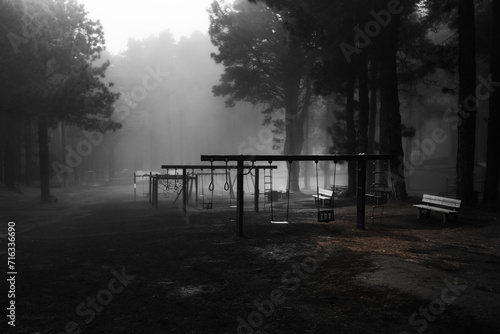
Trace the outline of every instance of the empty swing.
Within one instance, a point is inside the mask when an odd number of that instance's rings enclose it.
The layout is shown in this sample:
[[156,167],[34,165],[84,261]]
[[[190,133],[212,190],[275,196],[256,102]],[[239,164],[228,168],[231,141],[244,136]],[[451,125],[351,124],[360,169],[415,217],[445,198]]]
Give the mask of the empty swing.
[[[290,195],[290,185],[291,173],[292,161],[289,161],[288,180],[288,184],[286,192],[287,200],[286,217],[284,221],[280,221],[274,220],[273,198],[273,196],[272,183],[271,186],[269,195],[270,197],[271,220],[272,225],[273,224],[289,224],[288,218],[289,218]],[[272,161],[269,161],[270,166],[272,163]],[[271,174],[272,176],[272,169],[270,169]]]
[[317,222],[327,222],[334,221],[334,202],[336,182],[336,166],[338,162],[334,161],[335,165],[334,170],[334,178],[332,196],[330,202],[330,208],[322,209],[321,206],[321,201],[319,200],[320,196],[319,186],[318,165],[318,160],[315,160],[316,168],[317,197],[318,199],[317,204]]

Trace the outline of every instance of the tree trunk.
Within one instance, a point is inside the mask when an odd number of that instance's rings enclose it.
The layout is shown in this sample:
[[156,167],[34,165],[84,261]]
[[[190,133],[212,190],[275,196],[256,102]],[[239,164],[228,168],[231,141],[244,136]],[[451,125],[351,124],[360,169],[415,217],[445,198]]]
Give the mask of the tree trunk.
[[[72,171],[75,183],[78,184],[80,183],[79,172],[79,168],[80,164],[77,164],[76,166],[72,168]],[[77,147],[75,145],[75,129],[74,127],[70,127],[69,133],[70,145],[73,148]],[[64,161],[65,163],[66,161],[66,157]]]
[[380,127],[381,135],[380,141],[382,153],[392,154],[397,158],[390,161],[390,172],[393,190],[393,195],[396,200],[403,200],[407,198],[404,170],[404,153],[402,145],[400,103],[399,104],[397,69],[397,55],[399,35],[400,19],[400,15],[396,13],[393,17],[390,24],[386,27],[381,37],[382,41],[380,64],[380,77],[381,115]]
[[[64,121],[61,121],[60,125],[61,137],[61,163],[64,164],[66,160],[66,133]],[[63,186],[66,186],[67,182],[67,172],[64,172],[64,174],[62,182]]]
[[66,143],[65,126],[64,121],[61,121],[60,125],[61,139],[61,162],[64,163],[65,163],[66,159]]
[[[359,105],[358,128],[358,153],[368,153],[368,131],[370,111],[370,105],[368,85],[368,64],[367,51],[365,48],[360,54],[358,66],[358,74],[357,72],[358,79]],[[367,163],[371,166],[371,161]],[[366,178],[367,183],[369,179],[370,178]]]
[[0,113],[0,122],[1,120],[0,129],[0,182],[6,183],[5,182],[5,171],[4,166],[5,158],[4,160],[5,152],[5,148],[6,150],[5,144],[6,140],[5,139],[4,118]]
[[476,86],[475,38],[474,5],[474,0],[459,0],[458,4],[459,8],[459,20],[458,24],[459,40],[459,115],[461,122],[458,127],[457,171],[457,198],[462,200],[465,205],[475,205],[476,199],[474,195],[473,184],[473,176],[475,157],[476,103],[476,98],[475,94]]
[[49,156],[48,137],[48,133],[47,118],[43,115],[38,116],[38,131],[39,151],[40,173],[41,203],[51,203],[50,184]]
[[[304,123],[304,152],[307,156],[308,155],[312,154],[311,150],[310,137],[309,121],[309,117],[306,117]],[[310,179],[311,169],[311,162],[309,161],[305,161],[303,162],[304,170],[304,189],[311,189]]]
[[27,120],[25,124],[25,140],[24,147],[26,159],[25,163],[26,175],[26,184],[30,184],[34,181],[36,173],[36,169],[35,164],[33,160],[32,137],[32,120]]
[[[491,91],[489,103],[488,135],[487,144],[487,162],[483,203],[488,204],[499,201],[500,163],[500,100],[500,90],[497,88]],[[492,82],[500,82],[500,66],[498,61],[500,58],[500,19],[500,1],[493,1],[493,10],[492,45],[491,60],[490,64],[491,68]]]
[[[378,106],[378,76],[379,64],[375,57],[371,61],[371,74],[370,97],[370,105],[369,120],[368,135],[367,154],[376,154],[375,145],[375,136],[377,120]],[[375,182],[373,171],[374,173],[374,163],[367,163],[367,184],[370,185]]]
[[[331,145],[331,138],[329,134],[328,128],[332,125],[332,117],[334,113],[334,94],[332,91],[327,97],[327,104],[325,116],[325,126],[324,130],[325,136],[325,143],[326,153],[330,153]],[[323,161],[323,172],[324,176],[323,187],[324,189],[328,189],[330,185],[330,161]]]
[[[290,137],[294,139],[290,140],[289,138],[286,140],[291,142],[288,153],[284,154],[301,155],[304,141],[304,128],[301,122],[300,118],[296,117],[292,122],[294,124],[290,127],[287,127],[287,132],[292,129]],[[291,164],[291,171],[289,168],[290,178],[290,191],[298,193],[300,192],[299,180],[300,168],[300,164],[297,160],[297,162]]]
[[359,59],[357,77],[358,75],[359,103],[359,112],[358,131],[359,153],[368,153],[368,131],[370,112],[370,105],[368,85],[368,61],[366,49],[361,52]]
[[115,157],[115,152],[116,146],[113,138],[109,141],[108,148],[109,156],[108,154],[109,161],[108,159],[109,177],[109,183],[113,183],[116,176]]
[[[302,117],[299,117],[298,108],[298,102],[300,89],[301,75],[296,73],[295,75],[289,75],[285,83],[285,128],[286,134],[285,138],[284,151],[284,155],[296,155],[301,154],[304,140],[304,127],[302,121]],[[300,164],[298,162],[291,165],[291,170],[289,167],[290,189],[291,192],[300,192],[299,181]]]
[[[303,125],[304,133],[303,132],[305,154],[311,154],[310,136],[309,125],[309,109],[311,101],[312,95],[312,85],[310,77],[307,75],[305,79],[305,86],[306,90],[304,100],[300,117],[300,121]],[[310,180],[310,173],[311,161],[304,161],[304,189],[311,189]]]
[[16,182],[19,182],[20,178],[21,144],[21,130],[20,121],[14,117],[9,116],[5,118],[7,124],[4,124],[6,145],[5,156],[5,183],[8,189],[12,190],[16,188]]
[[[356,132],[354,120],[354,91],[355,87],[354,83],[355,79],[355,75],[354,70],[352,70],[348,79],[347,87],[346,108],[346,122],[347,130],[346,128],[347,140],[347,148],[348,154],[356,154],[357,143],[356,136]],[[357,175],[356,173],[357,165],[356,161],[348,161],[348,190],[350,196],[355,196],[357,187]]]

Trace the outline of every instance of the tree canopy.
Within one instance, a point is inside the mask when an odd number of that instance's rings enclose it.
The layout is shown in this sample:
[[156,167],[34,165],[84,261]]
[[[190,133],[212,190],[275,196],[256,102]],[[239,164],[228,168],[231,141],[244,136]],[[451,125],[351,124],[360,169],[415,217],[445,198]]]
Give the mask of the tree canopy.
[[[213,2],[210,13],[211,24],[209,32],[214,45],[218,47],[219,53],[213,53],[212,56],[216,63],[224,64],[224,72],[221,77],[220,84],[213,87],[213,93],[217,96],[227,96],[227,106],[233,106],[236,101],[246,101],[256,105],[263,105],[269,123],[272,119],[277,133],[285,132],[283,148],[285,154],[301,154],[304,140],[304,121],[307,116],[311,97],[311,84],[308,78],[312,59],[305,42],[290,34],[285,28],[287,18],[286,14],[272,9],[263,2],[251,4],[246,0],[237,0],[231,5]],[[298,168],[293,168],[291,179],[291,189],[299,192],[298,179]]]
[[90,130],[98,130],[103,132],[119,128],[120,124],[109,120],[113,112],[113,104],[119,96],[110,90],[111,84],[102,83],[109,63],[96,64],[104,47],[104,38],[101,24],[88,18],[83,6],[75,0],[24,0],[20,1],[2,0],[2,15],[6,15],[1,26],[2,34],[1,44],[3,76],[2,85],[5,85],[6,99],[2,99],[4,117],[38,119],[42,189],[42,201],[50,201],[47,135],[47,127],[62,121]]

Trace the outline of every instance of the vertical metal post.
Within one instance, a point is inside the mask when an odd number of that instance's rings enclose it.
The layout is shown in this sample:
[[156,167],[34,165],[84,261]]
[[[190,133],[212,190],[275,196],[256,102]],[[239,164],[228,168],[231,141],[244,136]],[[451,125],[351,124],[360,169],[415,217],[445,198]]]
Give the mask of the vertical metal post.
[[237,164],[237,236],[242,237],[244,236],[243,231],[243,223],[244,203],[244,193],[243,188],[244,180],[243,163],[243,159],[238,159]]
[[150,197],[150,202],[152,207],[155,207],[155,179],[156,178],[152,177],[150,179],[151,188]]
[[158,204],[159,190],[159,178],[157,177],[154,178],[155,182],[155,207],[158,208]]
[[360,156],[357,162],[358,169],[357,176],[357,228],[365,230],[365,202],[366,180],[366,160],[364,156]]
[[186,168],[181,169],[183,170],[182,180],[183,186],[182,190],[183,192],[183,213],[186,214],[187,212],[187,174],[186,176],[187,171]]
[[199,178],[198,174],[196,174],[195,179],[195,206],[198,207],[198,176]]
[[254,212],[258,213],[259,211],[259,168],[255,168],[255,175],[254,194]]
[[152,200],[151,196],[152,192],[152,172],[150,172],[149,177],[149,192],[148,199],[150,204],[152,204]]
[[136,174],[134,171],[134,201],[136,201],[136,187],[137,189],[136,180]]
[[158,177],[154,176],[153,179],[153,191],[154,207],[157,208],[158,208]]
[[187,178],[186,183],[187,181],[187,188],[189,188],[187,198],[187,203],[188,205],[191,200],[192,194],[193,183],[191,178],[188,178],[188,174],[186,177]]

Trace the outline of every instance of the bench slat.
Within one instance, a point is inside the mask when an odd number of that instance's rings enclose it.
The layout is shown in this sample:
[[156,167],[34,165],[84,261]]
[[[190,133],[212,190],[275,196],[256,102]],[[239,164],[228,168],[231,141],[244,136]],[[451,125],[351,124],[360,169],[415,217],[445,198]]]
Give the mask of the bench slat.
[[450,210],[437,207],[430,206],[424,205],[413,205],[414,207],[427,210],[437,211],[437,212],[458,214],[459,212],[454,210]]
[[461,200],[454,199],[442,197],[431,195],[424,194],[422,200],[422,202],[427,203],[440,205],[448,207],[456,208],[460,208],[461,204]]
[[325,199],[329,199],[332,197],[328,196],[324,196],[320,195],[319,196],[315,195],[311,195],[315,198]]

